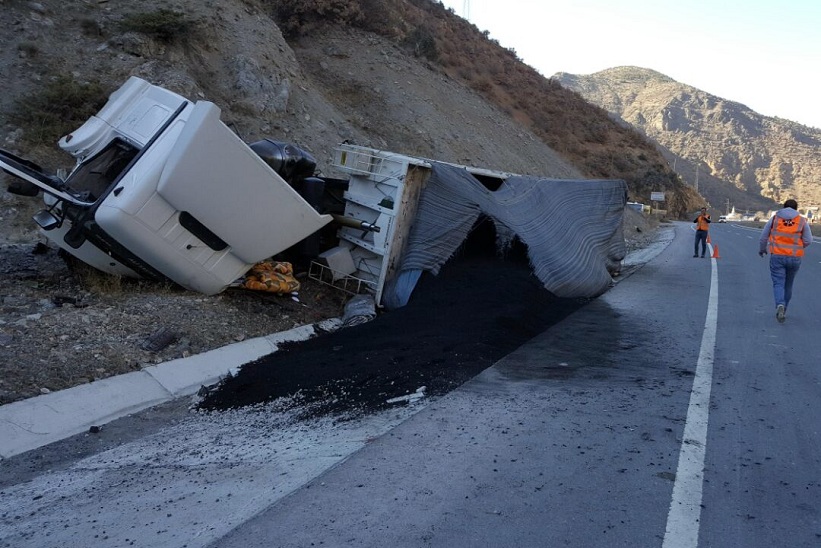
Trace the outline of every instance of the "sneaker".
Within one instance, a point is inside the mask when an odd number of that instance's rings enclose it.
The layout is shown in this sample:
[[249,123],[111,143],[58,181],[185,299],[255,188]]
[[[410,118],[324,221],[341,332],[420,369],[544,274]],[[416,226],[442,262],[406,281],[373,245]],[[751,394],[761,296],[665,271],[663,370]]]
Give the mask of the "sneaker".
[[705,255],[701,255],[701,258],[705,258]]
[[777,321],[782,324],[785,320],[786,310],[784,305],[783,304],[779,304],[776,308],[776,315]]
[[693,258],[697,258],[698,256],[699,255],[695,254],[694,253]]

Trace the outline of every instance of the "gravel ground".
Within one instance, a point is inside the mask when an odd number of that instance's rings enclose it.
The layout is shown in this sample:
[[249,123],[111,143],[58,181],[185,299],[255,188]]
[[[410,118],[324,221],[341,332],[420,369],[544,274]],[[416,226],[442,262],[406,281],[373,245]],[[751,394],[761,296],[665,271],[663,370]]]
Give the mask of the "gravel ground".
[[[61,253],[40,243],[0,245],[0,405],[139,369],[146,366],[206,351],[232,343],[342,315],[344,294],[305,278],[296,297],[234,289],[211,297],[161,284],[119,279],[92,271],[86,266],[64,258]],[[145,347],[154,340],[167,346],[154,350]]]

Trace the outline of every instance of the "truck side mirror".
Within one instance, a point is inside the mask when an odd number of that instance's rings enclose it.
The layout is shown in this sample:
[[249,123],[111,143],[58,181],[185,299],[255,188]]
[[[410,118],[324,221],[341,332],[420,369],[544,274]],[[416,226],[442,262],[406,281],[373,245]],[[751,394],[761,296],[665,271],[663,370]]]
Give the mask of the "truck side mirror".
[[38,226],[45,231],[49,231],[53,229],[57,228],[61,225],[61,221],[48,210],[41,210],[33,216],[33,219]]

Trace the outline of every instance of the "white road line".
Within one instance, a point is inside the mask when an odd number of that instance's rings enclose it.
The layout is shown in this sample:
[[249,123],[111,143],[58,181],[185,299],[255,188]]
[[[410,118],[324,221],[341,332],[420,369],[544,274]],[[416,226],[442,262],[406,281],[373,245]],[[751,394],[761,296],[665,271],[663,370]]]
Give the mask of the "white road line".
[[705,325],[694,379],[689,404],[667,523],[663,544],[663,548],[695,548],[698,544],[705,458],[717,323],[718,283],[717,260],[712,258],[711,280]]

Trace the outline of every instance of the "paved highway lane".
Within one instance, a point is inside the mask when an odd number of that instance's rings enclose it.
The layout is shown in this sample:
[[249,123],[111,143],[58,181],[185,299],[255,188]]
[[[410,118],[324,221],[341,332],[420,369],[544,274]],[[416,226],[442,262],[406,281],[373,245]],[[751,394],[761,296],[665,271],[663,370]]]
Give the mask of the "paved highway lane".
[[[713,231],[720,259],[692,259],[692,232],[687,224],[675,224],[676,238],[659,256],[596,301],[498,363],[467,386],[436,403],[212,546],[216,547],[336,545],[375,546],[746,546],[817,546],[821,529],[814,501],[819,500],[819,383],[812,357],[820,355],[814,321],[798,326],[802,313],[794,306],[787,324],[776,324],[765,263],[757,255],[757,235],[729,226]],[[814,267],[808,267],[796,292],[810,293]],[[693,462],[692,445],[701,449],[701,460]],[[709,403],[697,408],[707,386]],[[793,346],[794,359],[781,358]],[[780,337],[784,329],[793,331],[788,340]]]
[[675,223],[663,231],[670,245],[603,295],[444,398],[362,421],[292,422],[287,416],[261,411],[189,416],[184,408],[157,410],[106,427],[100,435],[80,437],[0,463],[0,546],[284,547],[323,546],[518,546],[687,547],[704,546],[817,546],[821,542],[819,456],[821,330],[815,315],[821,258],[813,246],[799,275],[786,324],[776,323],[766,262],[756,255],[758,233],[726,224],[711,227],[712,243],[718,246],[720,259],[692,259],[693,234],[689,223]]
[[821,405],[821,279],[821,246],[817,242],[808,248],[795,282],[793,298],[784,325],[776,322],[767,258],[759,258],[756,253],[760,231],[730,224],[711,229],[713,243],[718,245],[721,258],[717,262],[720,282],[719,315],[715,372],[707,451],[701,546],[821,546]]

